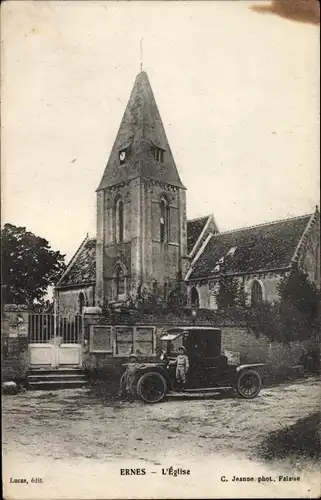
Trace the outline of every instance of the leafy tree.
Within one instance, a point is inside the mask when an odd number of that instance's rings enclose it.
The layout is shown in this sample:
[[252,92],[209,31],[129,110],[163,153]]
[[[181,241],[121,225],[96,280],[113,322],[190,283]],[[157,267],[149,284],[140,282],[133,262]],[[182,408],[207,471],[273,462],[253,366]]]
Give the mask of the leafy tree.
[[7,223],[1,231],[2,247],[2,291],[4,304],[28,304],[30,307],[35,301],[41,302],[46,293],[49,286],[55,284],[58,278],[65,269],[64,256],[58,251],[52,250],[47,240],[35,235],[24,227],[20,227]]
[[310,337],[314,337],[320,332],[320,291],[316,288],[315,284],[310,282],[307,275],[295,267],[288,277],[283,278],[278,287],[278,292],[280,297],[279,310],[282,328],[282,336],[287,340],[302,340]]
[[249,328],[257,335],[264,334],[272,341],[277,341],[286,343],[292,341],[300,341],[317,338],[320,332],[320,291],[309,280],[306,274],[294,267],[289,276],[282,279],[278,287],[279,300],[275,304],[263,303],[254,309],[249,309],[247,313],[247,323]]
[[218,309],[224,309],[236,305],[238,292],[238,284],[236,280],[232,278],[227,277],[223,272],[219,279],[219,285],[215,294]]
[[181,307],[185,307],[187,304],[187,291],[186,287],[181,278],[181,273],[178,273],[176,281],[169,282],[169,290],[166,302],[166,306],[172,309],[176,309]]
[[313,317],[317,314],[320,296],[320,294],[315,285],[316,284],[310,282],[306,274],[296,268],[294,268],[288,277],[282,279],[278,286],[278,293],[281,299],[284,304],[290,304],[307,315]]
[[247,306],[248,302],[248,295],[245,291],[243,282],[241,282],[238,287],[237,290],[236,298],[235,299],[236,305],[243,308]]
[[46,300],[42,298],[34,304],[33,305],[32,309],[34,313],[53,313],[54,311],[54,302],[52,301]]
[[264,335],[272,341],[282,341],[282,330],[279,313],[279,304],[271,304],[267,302],[261,302],[257,307],[253,308],[248,308],[246,311],[246,320],[248,329],[253,332],[256,337],[259,337],[260,335]]

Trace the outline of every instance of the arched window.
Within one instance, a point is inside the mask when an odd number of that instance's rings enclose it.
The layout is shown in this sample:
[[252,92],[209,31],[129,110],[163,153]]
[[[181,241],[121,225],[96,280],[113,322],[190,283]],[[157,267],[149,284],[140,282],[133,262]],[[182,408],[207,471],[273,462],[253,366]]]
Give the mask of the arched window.
[[169,208],[167,200],[165,197],[162,197],[160,201],[160,241],[163,243],[168,241],[169,221]]
[[191,299],[191,306],[194,307],[199,307],[199,295],[197,290],[196,287],[192,287],[190,295]]
[[255,280],[252,285],[251,294],[251,303],[253,307],[257,307],[263,300],[263,296],[262,287],[260,283],[256,280]]
[[126,294],[126,279],[125,272],[126,274],[125,268],[121,265],[117,265],[115,269],[114,276],[114,295],[115,300],[122,300],[125,298]]
[[78,298],[79,312],[82,313],[83,308],[85,305],[85,297],[83,293],[81,292],[80,291]]
[[118,299],[119,297],[119,296],[123,295],[125,291],[125,282],[124,273],[122,269],[120,268],[118,268],[116,274],[116,292]]
[[115,201],[114,212],[115,210],[115,238],[116,242],[123,242],[124,238],[124,205],[123,201],[121,197],[117,197]]

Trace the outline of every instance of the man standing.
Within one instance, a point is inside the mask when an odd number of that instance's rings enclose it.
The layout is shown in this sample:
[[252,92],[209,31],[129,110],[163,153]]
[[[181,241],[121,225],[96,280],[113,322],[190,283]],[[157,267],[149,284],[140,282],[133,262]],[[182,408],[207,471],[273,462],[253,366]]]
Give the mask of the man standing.
[[189,362],[185,347],[181,346],[178,350],[178,355],[176,359],[176,360],[170,362],[170,364],[176,364],[176,380],[182,389],[184,389],[186,384],[186,377],[188,372],[189,366]]

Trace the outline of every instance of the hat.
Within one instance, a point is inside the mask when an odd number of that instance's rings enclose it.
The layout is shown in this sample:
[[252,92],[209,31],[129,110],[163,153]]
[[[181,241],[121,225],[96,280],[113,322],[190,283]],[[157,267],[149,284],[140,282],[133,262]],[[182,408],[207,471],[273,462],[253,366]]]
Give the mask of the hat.
[[186,348],[183,346],[181,346],[177,349],[180,350],[180,349],[183,350],[186,354]]

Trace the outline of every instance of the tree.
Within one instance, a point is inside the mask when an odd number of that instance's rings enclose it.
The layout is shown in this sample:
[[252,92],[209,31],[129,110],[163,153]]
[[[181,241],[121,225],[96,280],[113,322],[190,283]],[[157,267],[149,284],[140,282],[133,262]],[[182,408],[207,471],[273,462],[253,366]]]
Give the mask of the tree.
[[294,267],[289,276],[283,278],[279,284],[278,289],[279,300],[275,304],[263,303],[254,309],[252,308],[247,310],[247,323],[249,328],[257,335],[264,334],[272,341],[276,341],[286,343],[293,341],[313,340],[317,338],[320,332],[320,292],[313,283],[310,282],[306,274]]
[[284,277],[278,285],[278,293],[283,303],[292,305],[309,316],[314,316],[317,312],[320,294],[315,285],[316,284],[310,282],[307,275],[295,267],[291,272],[288,277]]
[[183,281],[182,277],[182,273],[179,271],[177,274],[176,279],[168,283],[169,291],[167,296],[165,305],[171,309],[176,309],[186,307],[187,303],[187,290],[186,286]]
[[235,300],[237,306],[243,308],[247,307],[248,303],[248,293],[245,292],[244,283],[242,282],[238,285],[237,292]]
[[287,340],[302,340],[314,337],[320,332],[320,291],[316,288],[315,284],[310,282],[307,275],[294,266],[288,277],[283,278],[278,287],[278,292],[280,297],[279,310],[280,317],[283,333],[283,337]]
[[223,272],[220,276],[219,281],[218,288],[215,294],[218,309],[224,309],[236,305],[236,301],[238,293],[238,284],[236,280],[232,278],[227,277]]
[[36,301],[41,301],[46,294],[48,287],[55,284],[58,278],[65,269],[64,255],[57,251],[52,250],[47,240],[41,237],[35,235],[24,227],[20,227],[7,223],[1,231],[2,245],[2,291],[4,304],[28,304],[29,307]]
[[247,308],[245,317],[248,329],[253,332],[256,337],[259,337],[260,335],[264,335],[271,341],[285,341],[282,337],[282,327],[280,319],[279,310],[279,304],[271,304],[267,302],[261,302],[257,307],[253,308]]

